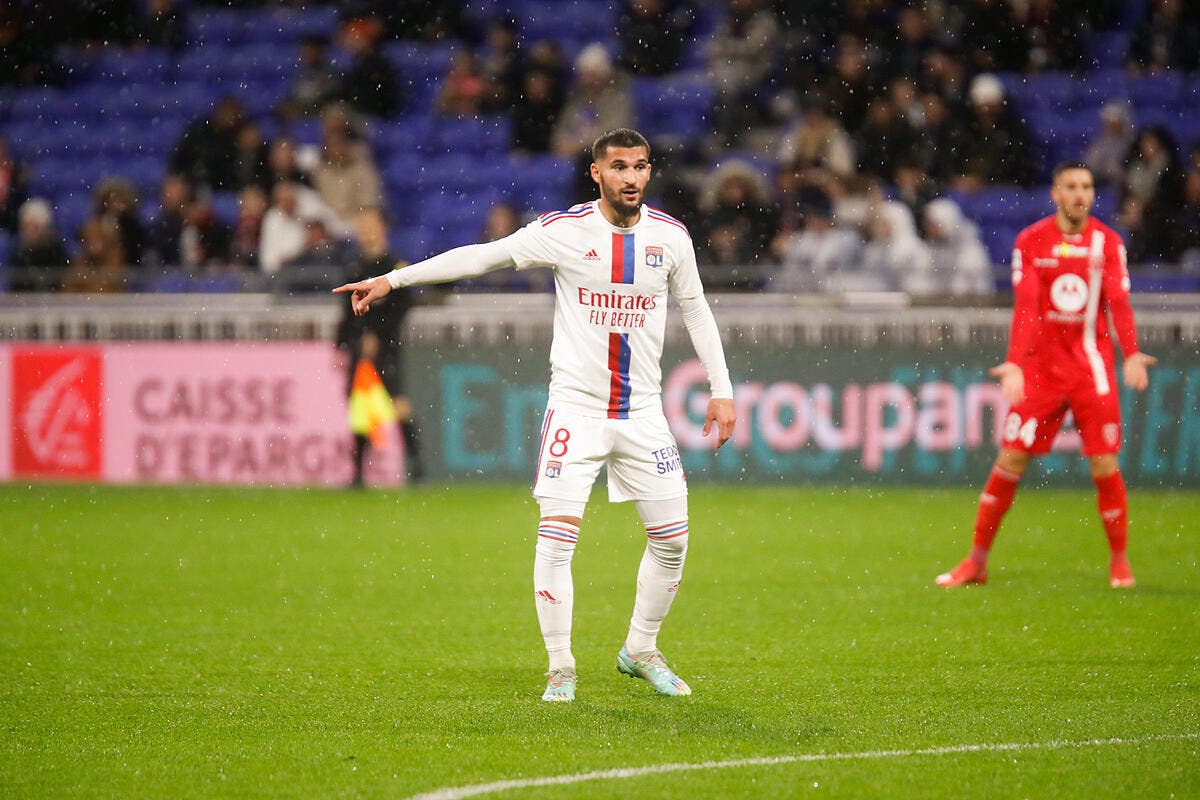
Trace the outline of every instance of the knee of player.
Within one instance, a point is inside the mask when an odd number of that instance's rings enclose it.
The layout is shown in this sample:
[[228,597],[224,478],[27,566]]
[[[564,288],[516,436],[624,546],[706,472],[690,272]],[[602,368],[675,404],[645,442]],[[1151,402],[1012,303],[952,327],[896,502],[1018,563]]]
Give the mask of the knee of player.
[[648,548],[657,560],[666,563],[681,561],[686,553],[689,537],[687,519],[664,523],[646,524],[646,531]]

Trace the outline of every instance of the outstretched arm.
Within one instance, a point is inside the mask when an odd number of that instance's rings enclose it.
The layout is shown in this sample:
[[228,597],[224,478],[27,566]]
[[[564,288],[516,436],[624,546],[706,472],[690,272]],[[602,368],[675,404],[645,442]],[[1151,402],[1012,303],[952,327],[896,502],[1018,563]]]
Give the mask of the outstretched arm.
[[414,264],[393,270],[385,275],[339,286],[332,291],[338,293],[350,292],[352,307],[356,315],[361,316],[369,311],[371,304],[387,295],[392,289],[408,286],[448,282],[480,275],[493,270],[515,265],[506,238],[497,241],[456,248]]

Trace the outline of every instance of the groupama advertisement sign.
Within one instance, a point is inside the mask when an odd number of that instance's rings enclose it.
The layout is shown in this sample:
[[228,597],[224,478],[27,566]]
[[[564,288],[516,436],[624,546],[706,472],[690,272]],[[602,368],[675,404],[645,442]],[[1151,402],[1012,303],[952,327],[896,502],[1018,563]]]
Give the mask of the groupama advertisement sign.
[[[946,348],[933,353],[895,347],[860,349],[815,347],[779,348],[753,346],[728,351],[739,421],[733,441],[715,455],[701,431],[708,398],[704,369],[686,349],[668,349],[664,359],[663,404],[691,480],[715,479],[760,482],[902,482],[977,483],[994,457],[1006,409],[997,384],[985,376],[996,355],[981,348]],[[440,453],[440,468],[452,476],[531,478],[549,374],[544,353],[535,347],[496,347],[453,350],[416,346],[409,349],[414,402],[432,449]],[[1200,359],[1194,351],[1169,355],[1151,373],[1151,385],[1142,395],[1123,388],[1124,437],[1123,468],[1131,480],[1163,485],[1194,486],[1200,483]],[[1088,475],[1078,434],[1068,425],[1037,469],[1051,482],[1076,483]]]

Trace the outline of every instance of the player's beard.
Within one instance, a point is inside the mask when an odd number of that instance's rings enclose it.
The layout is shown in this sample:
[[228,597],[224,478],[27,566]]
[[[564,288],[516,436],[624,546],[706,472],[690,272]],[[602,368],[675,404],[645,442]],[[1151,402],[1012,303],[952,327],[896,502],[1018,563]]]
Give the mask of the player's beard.
[[611,206],[622,216],[632,216],[637,214],[644,200],[644,190],[636,190],[636,196],[631,200],[627,200],[624,191],[624,186],[612,192],[607,199]]
[[1064,219],[1073,228],[1081,229],[1087,222],[1090,212],[1090,206],[1065,206],[1060,206],[1060,210]]

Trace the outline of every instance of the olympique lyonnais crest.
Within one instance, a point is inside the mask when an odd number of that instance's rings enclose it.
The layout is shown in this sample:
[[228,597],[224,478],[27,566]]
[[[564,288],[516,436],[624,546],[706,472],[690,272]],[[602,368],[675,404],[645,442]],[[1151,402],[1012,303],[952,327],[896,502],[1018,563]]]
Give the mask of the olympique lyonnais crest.
[[662,246],[645,246],[645,263],[652,268],[657,268],[662,266],[664,262],[664,252]]
[[560,477],[562,465],[560,461],[550,460],[546,464],[545,474],[547,478],[555,478]]

